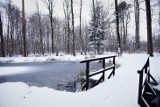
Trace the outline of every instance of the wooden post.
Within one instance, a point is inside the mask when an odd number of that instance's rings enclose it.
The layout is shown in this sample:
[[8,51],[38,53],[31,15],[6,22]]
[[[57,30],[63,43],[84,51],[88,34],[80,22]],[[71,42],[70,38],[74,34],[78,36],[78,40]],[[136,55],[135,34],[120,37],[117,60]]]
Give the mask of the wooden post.
[[148,78],[148,83],[150,83],[150,68],[149,57],[147,61],[148,65],[147,63],[147,69],[149,66],[149,70],[147,74]]
[[113,77],[115,74],[115,57],[113,55],[113,66],[114,64],[113,71]]
[[89,86],[89,61],[87,61],[86,64],[86,90],[88,90]]
[[[102,68],[105,69],[105,59],[106,58],[102,59]],[[103,77],[102,76],[104,82],[105,78],[105,70],[102,75]]]
[[139,85],[138,98],[138,104],[142,105],[140,104],[142,104],[142,98],[141,100],[142,94],[142,90],[143,86],[142,88],[143,78],[143,71],[138,71],[139,75]]

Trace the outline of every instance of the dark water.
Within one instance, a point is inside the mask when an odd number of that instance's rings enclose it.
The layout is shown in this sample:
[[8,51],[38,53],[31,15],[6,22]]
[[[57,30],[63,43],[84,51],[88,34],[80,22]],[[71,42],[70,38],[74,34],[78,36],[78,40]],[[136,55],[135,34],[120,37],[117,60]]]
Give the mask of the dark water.
[[[2,76],[0,76],[0,82],[24,82],[31,85],[32,86],[45,87],[43,86],[53,88],[58,90],[75,91],[70,86],[73,82],[77,81],[78,77],[77,75],[81,72],[83,71],[84,73],[85,69],[85,64],[84,64],[77,62],[62,62],[54,61],[56,62],[52,62],[34,63],[10,63],[4,64],[0,63],[0,67],[25,67],[29,68],[26,70],[29,71],[28,73],[18,74]],[[91,69],[97,69],[101,67],[101,64],[97,62],[97,63],[95,62],[91,64]]]

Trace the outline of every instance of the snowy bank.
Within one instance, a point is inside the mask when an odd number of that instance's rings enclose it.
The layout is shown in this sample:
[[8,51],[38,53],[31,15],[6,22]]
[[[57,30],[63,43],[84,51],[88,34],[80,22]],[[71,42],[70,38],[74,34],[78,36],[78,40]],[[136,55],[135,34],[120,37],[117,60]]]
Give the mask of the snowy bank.
[[0,57],[0,63],[16,63],[31,62],[50,62],[55,60],[58,61],[80,61],[86,59],[86,58],[97,57],[107,56],[114,55],[113,53],[106,53],[103,55],[84,55],[78,54],[75,56],[71,55],[61,54],[58,56],[57,56],[54,54],[49,55],[49,54],[45,56],[30,55],[27,57],[18,56],[12,57],[4,57],[6,58]]

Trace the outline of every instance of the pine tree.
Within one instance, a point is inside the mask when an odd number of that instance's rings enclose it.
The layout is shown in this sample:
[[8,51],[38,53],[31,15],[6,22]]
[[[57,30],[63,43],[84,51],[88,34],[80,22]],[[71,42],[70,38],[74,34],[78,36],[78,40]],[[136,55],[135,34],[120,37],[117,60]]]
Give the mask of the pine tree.
[[102,3],[97,1],[95,5],[95,3],[94,0],[93,0],[93,4],[92,13],[91,20],[89,28],[89,42],[90,40],[89,45],[92,52],[93,50],[95,54],[99,54],[103,52],[105,44],[103,43],[105,42],[104,39],[105,34],[106,20],[106,13],[102,4],[100,4]]
[[127,48],[126,46],[127,40],[127,28],[128,30],[127,26],[130,21],[130,14],[129,9],[131,5],[126,2],[127,1],[121,1],[123,2],[119,3],[118,8],[118,12],[120,24],[121,34],[121,38],[122,44],[123,48],[122,46],[123,50]]

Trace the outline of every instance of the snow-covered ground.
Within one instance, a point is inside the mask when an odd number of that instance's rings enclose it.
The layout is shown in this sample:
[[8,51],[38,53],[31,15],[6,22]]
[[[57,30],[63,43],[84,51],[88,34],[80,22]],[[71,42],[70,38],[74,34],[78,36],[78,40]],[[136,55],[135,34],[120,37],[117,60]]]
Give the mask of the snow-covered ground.
[[73,57],[73,55],[63,55],[63,54],[58,56],[52,55],[49,55],[49,54],[44,57],[45,56],[37,56],[39,57],[32,55],[31,55],[28,57],[17,56],[15,57],[4,57],[6,58],[0,57],[0,62],[5,63],[16,63],[31,62],[41,62],[52,61],[56,60],[61,61],[78,61],[83,59],[86,57],[83,55],[77,55],[77,57]]
[[[0,107],[54,107],[107,107],[105,106],[112,107],[140,107],[137,103],[138,91],[138,83],[139,75],[137,74],[137,70],[140,70],[143,66],[147,59],[147,55],[143,54],[124,54],[123,57],[117,58],[116,57],[116,62],[120,64],[121,66],[117,69],[116,70],[116,75],[110,79],[106,79],[105,82],[104,82],[97,86],[87,91],[74,93],[63,91],[59,91],[45,87],[41,88],[33,86],[30,86],[24,83],[20,82],[16,82],[4,83],[0,84]],[[151,69],[151,73],[153,73],[157,80],[160,76],[160,70],[160,66],[158,66],[160,63],[160,57],[154,57],[150,59]],[[81,60],[85,58],[85,56],[75,57],[75,59],[71,56],[64,56],[66,55],[59,57],[51,57],[58,60],[77,60],[75,61]],[[2,72],[5,76],[4,72],[12,70],[13,69],[5,69],[2,67],[0,67],[0,75]],[[14,62],[18,61],[18,58],[13,58],[12,61]],[[21,73],[25,70],[22,69],[15,73]],[[27,58],[20,58],[19,56],[19,60],[25,59],[25,62]],[[4,62],[7,59],[3,59]],[[2,61],[2,57],[0,60]],[[31,59],[33,58],[29,58],[27,59]]]

